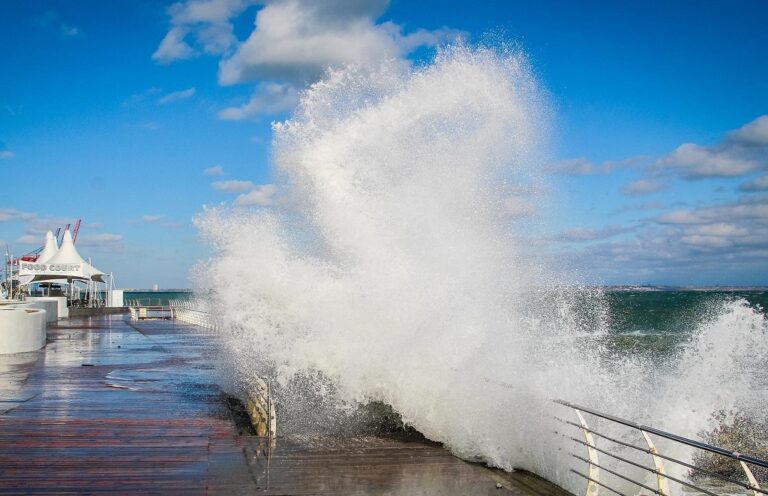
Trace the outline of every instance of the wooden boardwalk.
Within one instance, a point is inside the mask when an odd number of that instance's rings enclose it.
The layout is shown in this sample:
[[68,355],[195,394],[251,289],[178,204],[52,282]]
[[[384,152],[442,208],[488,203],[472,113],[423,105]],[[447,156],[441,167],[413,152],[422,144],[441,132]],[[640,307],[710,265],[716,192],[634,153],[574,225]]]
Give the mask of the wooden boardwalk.
[[436,444],[424,441],[378,437],[346,438],[315,437],[266,439],[240,434],[215,375],[215,341],[204,329],[164,321],[127,322],[121,315],[66,320],[49,329],[49,345],[39,352],[0,356],[0,494],[327,494],[423,495],[440,494],[509,494],[564,495],[560,489],[525,473],[508,474],[461,461]]

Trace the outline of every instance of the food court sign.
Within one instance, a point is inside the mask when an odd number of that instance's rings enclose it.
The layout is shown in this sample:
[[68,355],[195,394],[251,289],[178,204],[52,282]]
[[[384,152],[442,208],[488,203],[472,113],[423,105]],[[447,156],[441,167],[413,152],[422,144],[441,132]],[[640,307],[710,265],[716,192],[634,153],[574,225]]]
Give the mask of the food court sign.
[[42,264],[30,262],[22,262],[20,265],[20,273],[40,273],[44,274],[53,273],[57,274],[66,273],[73,273],[81,271],[81,264]]

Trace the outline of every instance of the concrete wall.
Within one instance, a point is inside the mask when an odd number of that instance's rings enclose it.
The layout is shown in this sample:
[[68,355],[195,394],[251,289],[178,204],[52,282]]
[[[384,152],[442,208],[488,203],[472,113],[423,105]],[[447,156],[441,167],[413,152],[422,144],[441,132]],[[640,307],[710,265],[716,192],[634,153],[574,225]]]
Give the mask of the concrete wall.
[[85,317],[128,313],[128,307],[110,307],[88,308],[83,308],[71,307],[69,310],[70,317]]
[[45,297],[27,297],[25,301],[33,302],[36,301],[56,301],[58,305],[58,319],[69,318],[69,309],[67,305],[67,297]]
[[7,354],[27,352],[42,348],[46,342],[46,311],[42,309],[20,308],[14,308],[4,305],[0,307],[0,354]]

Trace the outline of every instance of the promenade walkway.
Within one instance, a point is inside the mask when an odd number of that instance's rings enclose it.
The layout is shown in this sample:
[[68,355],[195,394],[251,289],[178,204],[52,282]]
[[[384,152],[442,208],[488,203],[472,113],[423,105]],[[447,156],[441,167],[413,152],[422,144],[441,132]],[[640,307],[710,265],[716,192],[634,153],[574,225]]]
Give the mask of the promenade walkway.
[[215,371],[215,338],[202,329],[168,321],[128,322],[121,315],[64,320],[49,329],[48,346],[39,352],[0,356],[0,494],[244,494],[487,495],[565,495],[561,490],[527,473],[509,474],[459,460],[437,444],[420,440],[379,437],[279,437],[273,442],[243,433],[233,418]]

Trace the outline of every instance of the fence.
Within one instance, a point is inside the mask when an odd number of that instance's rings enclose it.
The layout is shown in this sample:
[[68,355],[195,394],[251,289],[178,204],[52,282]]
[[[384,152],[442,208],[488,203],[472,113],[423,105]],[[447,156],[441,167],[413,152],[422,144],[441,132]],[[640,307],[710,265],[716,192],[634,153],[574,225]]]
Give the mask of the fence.
[[[754,496],[768,495],[768,491],[761,488],[753,473],[754,468],[768,469],[768,461],[687,438],[651,427],[640,425],[634,422],[561,400],[554,401],[574,411],[577,422],[559,419],[563,423],[581,430],[583,440],[568,434],[562,434],[580,447],[586,447],[586,457],[570,452],[573,458],[587,464],[587,474],[571,468],[571,472],[587,481],[586,496],[597,496],[602,488],[620,496],[628,496],[614,484],[601,477],[601,473],[606,473],[623,485],[643,489],[660,496],[672,496],[670,481],[679,484],[687,494],[692,492],[714,496],[720,496],[712,484],[693,483],[701,478],[721,483],[723,488],[728,487],[747,490]],[[696,453],[727,458],[738,463],[744,475],[744,480],[727,476],[697,464],[686,462],[659,451],[652,437],[666,440],[672,443],[694,449]],[[609,435],[591,428],[586,421],[585,414],[608,424],[621,427],[625,435]],[[673,476],[668,468],[667,461],[689,472],[687,477]],[[652,468],[632,457],[631,452],[649,455],[646,459],[652,463]],[[654,475],[656,480],[655,486],[644,480],[636,480],[641,473]],[[630,432],[638,433],[645,445],[638,445],[630,441]],[[608,443],[598,447],[595,439],[602,439]],[[601,462],[600,458],[609,459],[609,463]]]

